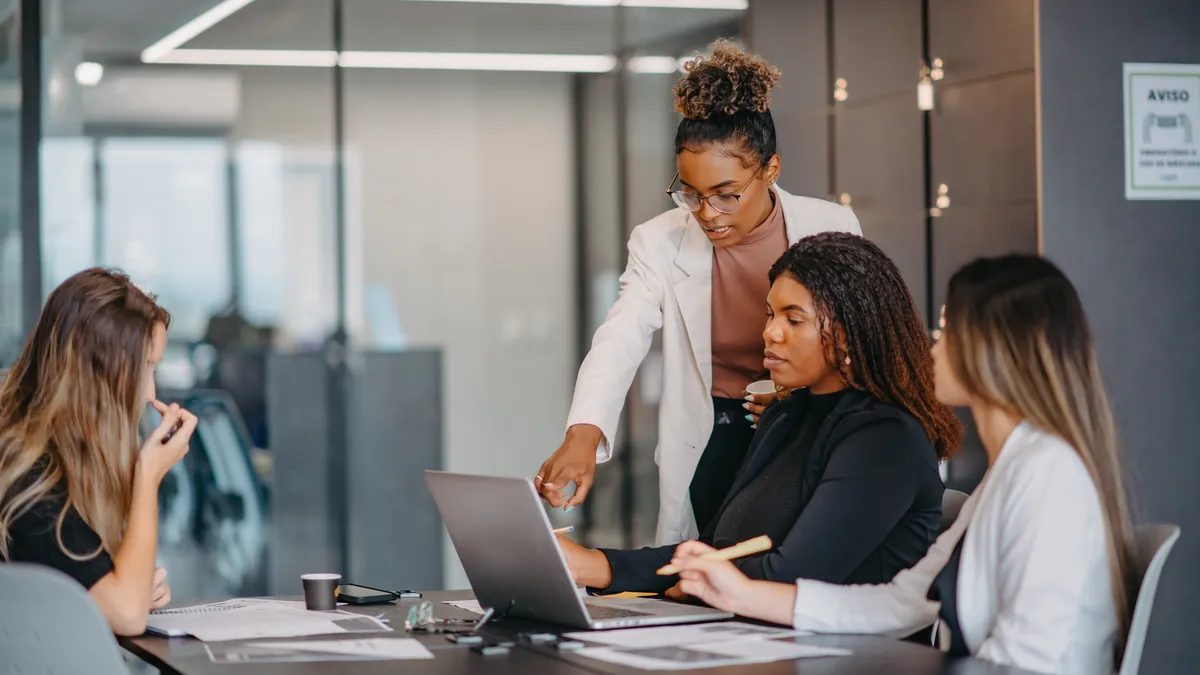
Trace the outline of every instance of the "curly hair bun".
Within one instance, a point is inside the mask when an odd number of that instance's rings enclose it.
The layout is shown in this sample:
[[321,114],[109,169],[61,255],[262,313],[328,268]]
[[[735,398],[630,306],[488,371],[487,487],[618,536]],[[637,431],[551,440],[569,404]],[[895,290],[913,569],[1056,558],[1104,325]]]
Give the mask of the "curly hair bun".
[[684,65],[685,74],[674,87],[675,100],[674,109],[688,119],[708,119],[717,114],[732,115],[744,112],[766,113],[770,107],[770,93],[781,77],[779,69],[758,56],[747,53],[731,42],[723,39],[713,42],[709,56],[699,56]]

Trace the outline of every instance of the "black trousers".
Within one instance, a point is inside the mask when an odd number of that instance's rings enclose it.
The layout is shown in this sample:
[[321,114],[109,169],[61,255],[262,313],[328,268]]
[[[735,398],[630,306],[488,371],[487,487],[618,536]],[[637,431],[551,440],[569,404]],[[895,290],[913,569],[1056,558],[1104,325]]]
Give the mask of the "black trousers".
[[731,488],[734,480],[745,458],[751,441],[756,431],[746,417],[748,412],[743,406],[745,400],[713,397],[714,427],[708,443],[702,454],[690,484],[689,493],[699,532],[703,534],[716,516],[716,512]]

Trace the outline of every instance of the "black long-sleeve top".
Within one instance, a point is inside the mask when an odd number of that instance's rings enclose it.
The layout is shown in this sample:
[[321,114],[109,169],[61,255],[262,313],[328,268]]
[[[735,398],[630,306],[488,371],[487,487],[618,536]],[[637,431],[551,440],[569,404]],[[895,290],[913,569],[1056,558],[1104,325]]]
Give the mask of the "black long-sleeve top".
[[[944,487],[938,474],[936,452],[917,420],[902,409],[883,403],[862,391],[850,390],[820,397],[801,391],[767,408],[732,488],[700,540],[720,548],[764,533],[772,536],[774,550],[733,561],[750,578],[790,583],[799,577],[843,584],[884,583],[922,558],[937,535]],[[678,576],[660,577],[654,572],[672,559],[675,545],[629,550],[601,549],[611,565],[612,581],[608,588],[597,592],[646,591],[663,592],[678,582]]]

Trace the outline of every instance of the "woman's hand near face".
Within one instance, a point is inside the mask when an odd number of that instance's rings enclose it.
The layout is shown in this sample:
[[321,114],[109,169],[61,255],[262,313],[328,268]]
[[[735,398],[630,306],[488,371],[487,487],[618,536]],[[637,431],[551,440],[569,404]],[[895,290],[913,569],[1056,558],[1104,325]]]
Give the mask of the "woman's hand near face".
[[[114,569],[89,589],[89,593],[101,610],[116,634],[134,636],[145,631],[148,612],[169,602],[171,597],[165,570],[155,567],[157,553],[158,493],[161,481],[173,466],[186,455],[197,418],[177,405],[168,406],[156,400],[151,403],[163,417],[162,422],[147,438],[136,459],[133,489],[129,504],[123,541],[112,557]],[[170,434],[178,423],[179,429]]]
[[[139,453],[136,469],[156,486],[161,481],[173,466],[187,454],[191,437],[197,423],[195,415],[175,404],[168,406],[160,401],[154,400],[151,405],[162,415],[162,421],[146,440]],[[177,424],[179,428],[172,434],[169,433]],[[169,439],[163,442],[171,434]]]

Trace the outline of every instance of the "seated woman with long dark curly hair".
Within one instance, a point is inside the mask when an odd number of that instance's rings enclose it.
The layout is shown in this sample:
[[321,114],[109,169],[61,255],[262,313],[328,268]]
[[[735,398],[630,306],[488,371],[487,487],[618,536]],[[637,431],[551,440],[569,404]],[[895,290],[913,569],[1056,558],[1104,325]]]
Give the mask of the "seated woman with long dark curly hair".
[[[765,410],[746,457],[722,503],[700,540],[718,548],[766,534],[775,546],[769,551],[735,561],[749,578],[791,582],[801,576],[841,584],[884,583],[922,558],[938,534],[943,488],[937,461],[950,455],[961,443],[962,428],[950,409],[934,398],[931,340],[896,266],[877,246],[862,237],[844,233],[824,233],[800,239],[772,266],[764,332],[765,365],[777,387],[794,392]],[[675,545],[635,550],[588,550],[562,536],[560,542],[575,580],[598,592],[657,591],[679,598],[678,577],[656,575],[656,570],[671,561]]]
[[938,400],[971,409],[990,468],[957,517],[920,561],[885,584],[832,585],[800,575],[784,584],[752,580],[727,563],[703,558],[712,548],[694,541],[678,545],[676,563],[682,570],[682,590],[714,606],[743,615],[815,632],[904,635],[939,618],[938,644],[953,656],[970,656],[1030,671],[1049,673],[1112,673],[1128,630],[1137,587],[1135,548],[1116,429],[1083,305],[1074,286],[1053,263],[1032,255],[977,259],[960,270],[950,279],[945,308],[945,332],[933,351]]

